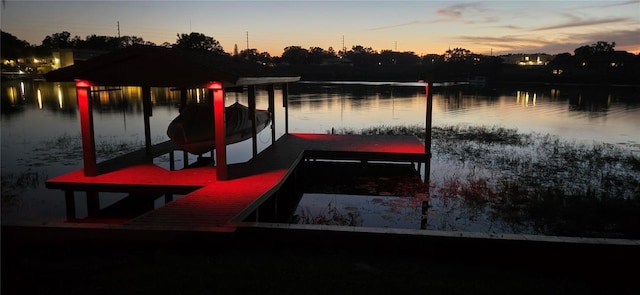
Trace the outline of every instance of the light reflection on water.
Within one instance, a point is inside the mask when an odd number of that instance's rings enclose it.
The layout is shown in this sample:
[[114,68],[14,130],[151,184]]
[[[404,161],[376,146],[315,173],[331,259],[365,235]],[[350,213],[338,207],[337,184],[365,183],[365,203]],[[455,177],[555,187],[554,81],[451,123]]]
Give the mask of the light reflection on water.
[[[640,116],[640,91],[636,88],[618,88],[538,87],[523,85],[502,89],[433,88],[433,126],[464,125],[482,125],[515,128],[522,132],[550,133],[565,139],[590,143],[594,141],[625,145],[640,151],[640,129],[638,124]],[[79,117],[73,84],[61,83],[2,81],[2,128],[1,133],[3,193],[2,221],[64,219],[64,193],[45,189],[43,180],[82,168],[79,150]],[[343,128],[356,130],[377,125],[424,125],[426,103],[423,87],[393,87],[386,85],[301,85],[290,85],[289,118],[289,132],[322,132]],[[98,145],[117,146],[123,144],[132,149],[141,147],[145,139],[139,87],[122,87],[108,91],[97,92],[94,97],[94,119]],[[153,112],[151,119],[152,143],[167,141],[166,128],[178,112],[179,93],[168,88],[153,88],[152,92]],[[228,147],[229,163],[247,161],[251,154],[250,140]],[[281,102],[276,102],[276,136],[284,135],[284,109]],[[15,181],[26,176],[38,175],[37,184],[14,187],[6,191],[6,182]],[[259,150],[265,149],[270,142],[271,133],[267,129],[258,135]],[[228,92],[227,105],[237,101],[246,104],[246,96]],[[267,108],[267,93],[259,90],[257,98],[257,108]],[[197,91],[190,91],[189,96],[197,101],[203,95]],[[108,159],[112,154],[106,153],[98,156],[100,160]],[[276,100],[282,96],[277,89]],[[169,165],[161,160],[160,165]]]

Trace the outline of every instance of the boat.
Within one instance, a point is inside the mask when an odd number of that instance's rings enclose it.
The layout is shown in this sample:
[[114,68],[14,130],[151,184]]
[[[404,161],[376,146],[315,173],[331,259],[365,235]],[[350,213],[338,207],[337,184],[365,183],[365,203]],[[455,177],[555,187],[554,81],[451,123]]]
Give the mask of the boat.
[[[213,105],[193,104],[185,107],[181,112],[169,125],[167,129],[167,134],[170,139],[182,149],[190,153],[198,155],[211,151],[215,149],[215,135],[213,117]],[[226,145],[243,141],[252,137],[252,121],[249,115],[249,108],[237,102],[225,108],[226,132]],[[256,109],[255,115],[256,125],[256,134],[266,128],[270,122],[270,113],[266,110],[260,110]]]

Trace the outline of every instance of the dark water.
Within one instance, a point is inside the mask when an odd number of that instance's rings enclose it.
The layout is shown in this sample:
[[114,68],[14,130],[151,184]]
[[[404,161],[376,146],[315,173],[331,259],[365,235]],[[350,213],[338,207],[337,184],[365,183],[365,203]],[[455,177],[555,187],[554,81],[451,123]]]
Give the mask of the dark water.
[[[605,142],[640,153],[640,90],[636,88],[573,86],[561,87],[516,85],[498,89],[480,89],[468,87],[435,87],[431,89],[433,96],[433,126],[496,126],[516,129],[521,132],[557,135],[562,139],[582,143]],[[64,219],[64,198],[62,192],[44,188],[44,180],[81,168],[79,116],[73,84],[24,81],[2,82],[1,152],[2,192],[2,223],[59,221]],[[308,132],[325,133],[334,130],[355,130],[375,126],[417,125],[424,126],[426,104],[424,87],[412,85],[361,85],[301,83],[290,86],[289,117],[289,132]],[[99,161],[142,146],[144,139],[140,88],[123,87],[94,94],[94,119]],[[415,227],[420,225],[421,208],[399,205],[400,200],[388,195],[385,199],[364,195],[346,199],[344,208],[363,208],[360,212],[371,212],[364,226],[403,227]],[[153,112],[151,119],[152,143],[167,141],[166,127],[178,113],[179,94],[167,88],[153,88],[152,92]],[[443,212],[439,215],[432,215],[432,220],[440,220],[433,229],[482,230],[485,226],[473,221],[457,222]],[[250,142],[242,142],[228,147],[229,162],[242,162],[248,160],[251,154]],[[431,178],[437,180],[457,173],[447,163],[434,163]],[[310,194],[302,203],[312,204],[322,199],[340,200],[345,197],[335,194]],[[284,134],[284,109],[280,107],[276,109],[276,137]],[[258,135],[259,150],[265,149],[271,140],[271,134],[267,129]],[[227,93],[227,106],[236,101],[247,103],[243,94]],[[258,91],[257,108],[267,108],[267,91]],[[384,204],[393,204],[402,211],[393,216],[379,213],[389,208]],[[116,200],[115,196],[100,199],[103,207]],[[194,90],[190,95],[193,100],[201,99],[203,94]],[[166,159],[159,158],[156,164],[168,167]],[[401,221],[398,216],[416,216]],[[276,98],[282,97],[277,89]]]

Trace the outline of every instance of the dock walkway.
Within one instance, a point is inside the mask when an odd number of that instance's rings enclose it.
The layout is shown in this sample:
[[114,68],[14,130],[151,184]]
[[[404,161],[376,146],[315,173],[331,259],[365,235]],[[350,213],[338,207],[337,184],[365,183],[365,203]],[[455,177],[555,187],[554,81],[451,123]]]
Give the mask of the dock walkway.
[[299,163],[305,159],[411,162],[423,163],[428,160],[424,144],[415,137],[404,136],[337,135],[321,134],[285,134],[273,144],[246,163],[233,164],[228,167],[229,180],[221,181],[216,180],[216,167],[201,167],[170,171],[152,164],[139,164],[92,177],[85,177],[82,170],[77,171],[48,180],[45,185],[49,188],[61,189],[67,192],[80,191],[111,192],[147,192],[185,194],[183,197],[128,221],[121,226],[137,229],[230,232],[234,231],[240,222],[264,201],[276,192]]

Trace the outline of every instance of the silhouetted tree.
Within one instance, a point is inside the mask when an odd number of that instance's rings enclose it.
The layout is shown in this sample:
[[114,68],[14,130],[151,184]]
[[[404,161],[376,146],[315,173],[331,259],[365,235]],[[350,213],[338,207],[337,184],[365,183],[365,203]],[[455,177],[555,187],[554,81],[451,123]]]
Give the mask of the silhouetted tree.
[[124,36],[120,38],[119,46],[124,48],[129,47],[135,45],[150,45],[155,46],[154,42],[146,41],[143,38],[135,36]]
[[0,47],[1,53],[1,57],[9,59],[13,59],[24,56],[31,53],[32,49],[29,43],[25,41],[19,39],[13,35],[0,30],[1,34]]
[[308,51],[307,60],[309,64],[321,64],[323,60],[325,57],[325,50],[319,47],[310,47]]
[[566,71],[575,67],[576,65],[576,60],[574,56],[573,56],[569,53],[563,53],[556,55],[554,59],[549,62],[548,67],[552,69],[553,70],[560,69],[564,71]]
[[330,57],[338,57],[338,55],[336,51],[335,51],[333,47],[330,46],[327,50],[327,55]]
[[379,60],[380,64],[385,65],[416,65],[420,63],[420,57],[413,52],[400,52],[388,50],[384,50],[379,53]]
[[73,46],[70,32],[64,31],[60,33],[55,33],[44,38],[41,46],[47,49],[52,49],[69,48]]
[[224,50],[218,41],[212,37],[199,33],[193,32],[189,34],[177,34],[178,39],[173,47],[184,49],[190,49],[206,51],[214,52],[224,54]]
[[605,41],[597,41],[599,42],[593,44],[592,46],[595,53],[606,53],[613,52],[616,44],[613,42],[609,43]]
[[433,54],[426,54],[421,58],[421,62],[423,65],[436,64],[441,63],[444,61],[444,57],[443,55]]
[[397,62],[397,52],[395,52],[391,50],[382,50],[379,54],[379,62],[383,65],[395,65]]
[[454,48],[453,50],[451,49],[447,50],[444,55],[444,61],[447,62],[462,62],[467,61],[469,57],[471,57],[472,53],[471,51],[463,48]]
[[355,65],[363,66],[366,65],[375,65],[378,63],[377,60],[378,59],[377,52],[370,47],[364,47],[360,45],[354,45],[351,50],[347,51],[345,57],[349,58]]
[[76,48],[98,50],[105,50],[109,51],[117,49],[120,47],[120,41],[117,37],[103,36],[99,36],[94,34],[86,37],[82,42],[82,40],[74,41],[77,42],[74,46]]
[[272,63],[272,59],[269,53],[267,52],[260,52],[256,49],[248,49],[246,50],[242,50],[236,57],[242,60],[244,60],[253,63],[257,63],[265,65],[268,64]]
[[308,54],[309,54],[308,50],[303,48],[299,46],[289,46],[285,48],[284,47],[284,51],[281,57],[281,61],[292,65],[296,65],[307,64],[308,58]]
[[599,41],[593,44],[582,46],[574,50],[574,54],[577,60],[585,66],[589,64],[596,63],[606,62],[607,57],[611,56],[614,51],[615,46],[615,42],[609,43],[605,41]]

